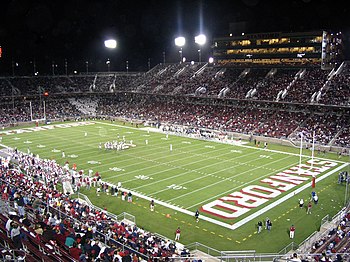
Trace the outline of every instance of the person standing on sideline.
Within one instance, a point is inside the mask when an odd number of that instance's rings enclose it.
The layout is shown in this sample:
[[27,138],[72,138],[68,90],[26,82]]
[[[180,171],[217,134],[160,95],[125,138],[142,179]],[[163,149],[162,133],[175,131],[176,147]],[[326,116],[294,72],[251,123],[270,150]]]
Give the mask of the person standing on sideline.
[[272,225],[272,224],[271,220],[267,220],[267,230],[270,231],[271,231]]
[[302,198],[300,199],[299,200],[299,207],[302,208],[303,208],[304,202],[303,198]]
[[311,212],[312,204],[310,200],[307,207],[307,214],[311,214]]
[[180,240],[180,236],[181,232],[180,227],[178,227],[175,232],[175,241],[179,241]]
[[172,151],[173,147],[172,149],[172,144],[170,144],[170,151]]
[[150,205],[150,209],[153,213],[154,210],[154,206],[155,206],[154,200],[151,200]]
[[199,221],[199,213],[198,208],[195,213],[195,217],[197,224]]
[[65,153],[66,152],[62,151],[62,158],[65,158]]
[[129,191],[128,195],[127,193],[127,198],[129,203],[132,202],[132,193]]
[[314,204],[318,204],[318,196],[315,192],[315,195],[313,197]]
[[293,239],[294,237],[295,232],[295,228],[293,224],[290,228],[290,239]]
[[258,221],[258,225],[257,223],[258,227],[258,232],[256,233],[260,233],[262,229],[263,224],[262,221]]
[[269,219],[270,218],[266,217],[265,224],[265,229],[269,228],[268,227],[268,223]]

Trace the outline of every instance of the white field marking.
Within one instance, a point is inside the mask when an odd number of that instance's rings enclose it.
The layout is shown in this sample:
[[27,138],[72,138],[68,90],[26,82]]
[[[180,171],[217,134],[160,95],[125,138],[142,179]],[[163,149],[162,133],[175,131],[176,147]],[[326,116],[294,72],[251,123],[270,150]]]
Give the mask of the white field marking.
[[[90,155],[92,153],[88,150],[90,149],[85,149],[87,150],[79,150],[80,154],[80,158],[81,157],[86,154]],[[105,157],[104,160],[113,159],[115,158],[115,155],[114,155],[107,159]],[[110,164],[108,163],[104,165],[100,165],[99,168],[100,168],[104,166],[109,166]],[[73,148],[75,147],[68,147],[69,151],[74,151]],[[67,136],[65,136],[65,139],[64,139],[60,137],[62,139],[60,140],[64,140],[66,141]],[[159,150],[156,148],[154,148],[155,143],[154,145],[153,143],[153,149],[155,150]],[[74,148],[78,148],[79,147],[78,145]],[[199,147],[199,145],[194,146],[192,147],[197,147],[197,146]],[[145,162],[149,161],[150,160],[145,160]],[[94,148],[96,147],[94,146],[90,146]],[[88,153],[83,153],[85,151]],[[158,152],[157,152],[154,154],[158,154]],[[87,144],[85,143],[83,144],[85,145]],[[129,154],[127,155],[131,155],[133,154]],[[124,161],[128,161],[130,160],[126,160]],[[82,144],[83,143],[80,143],[78,144]],[[71,137],[76,137],[74,136],[73,136]],[[39,140],[42,141],[42,140],[43,139]],[[189,148],[188,146],[187,149]],[[157,142],[156,144],[158,144]],[[161,144],[160,142],[159,144]],[[197,149],[199,150],[199,148]],[[107,160],[106,162],[108,162]],[[151,168],[153,168],[152,166]],[[101,171],[103,171],[102,169]]]
[[[99,168],[102,168],[104,166],[109,166],[108,159],[104,158],[105,161],[104,162],[108,164],[100,165]],[[118,175],[111,176],[113,177],[108,177],[108,181],[109,180],[114,177],[116,177],[123,176],[125,173]],[[201,144],[199,144],[191,146],[192,147],[198,147],[198,150],[201,150],[200,145]],[[81,153],[84,152],[80,150],[79,152],[81,152],[80,155],[81,158],[85,153]],[[115,155],[112,155],[110,159],[114,159],[115,157]],[[85,150],[89,153],[86,153],[90,155],[89,149]],[[132,153],[130,153],[132,154],[126,154],[130,156],[134,155]],[[72,148],[73,147],[70,147],[70,151],[73,151]],[[134,172],[140,171],[140,169],[136,170]],[[147,167],[150,168],[154,168],[153,166],[151,167]],[[224,148],[223,148],[219,150],[224,150]],[[204,154],[201,154],[201,156],[204,156]],[[181,161],[179,158],[177,161]],[[149,160],[144,161],[147,162],[149,162]],[[188,153],[193,153],[191,152],[185,152]],[[157,148],[153,149],[156,150],[157,150]],[[158,152],[154,153],[157,154],[158,154]],[[130,160],[126,160],[124,161],[128,161]],[[175,162],[175,161],[171,161],[171,162]],[[100,170],[101,172],[104,170]],[[120,164],[120,162],[117,163]],[[187,149],[189,148],[188,146]],[[136,165],[139,163],[135,164]],[[128,167],[123,167],[126,168]],[[160,142],[159,144],[161,144]],[[217,149],[216,151],[218,151]],[[179,154],[181,154],[180,152]],[[198,153],[197,155],[199,155]],[[165,157],[167,157],[166,155]],[[106,171],[108,171],[107,169]],[[163,172],[165,172],[164,170]]]
[[[152,177],[157,174],[161,174],[171,170],[178,169],[182,169],[186,171],[185,173],[181,173],[181,174],[162,179],[163,180],[156,180],[158,181],[151,184],[157,183],[168,180],[191,172],[198,173],[202,175],[206,175],[202,172],[198,171],[215,165],[221,164],[220,162],[216,162],[210,165],[207,165],[200,168],[194,169],[187,169],[183,167],[190,165],[191,167],[192,165],[200,162],[207,161],[207,159],[200,159],[200,160],[193,162],[180,166],[174,166],[170,165],[172,168],[166,170],[162,170],[158,172],[154,173],[153,172],[150,176]],[[231,160],[236,159],[255,154],[257,152],[253,151],[252,152],[245,155],[237,156],[231,159],[227,160],[221,160],[223,161],[235,163],[237,164],[226,169],[230,169],[237,166],[244,165],[245,163],[249,163],[250,161],[244,163],[240,162],[233,161]],[[150,184],[146,184],[132,189],[138,189],[138,188],[147,186],[152,185]],[[130,180],[124,181],[124,183],[131,182],[137,179],[132,179]],[[161,165],[169,165],[166,163],[158,163]],[[231,153],[224,153],[226,154],[221,154],[223,155],[227,155]],[[225,171],[221,169],[217,172]],[[171,161],[169,162],[173,162],[175,161]],[[217,151],[221,150],[219,149],[220,150],[215,150]],[[183,160],[182,158],[181,161]],[[152,161],[155,162],[157,161]]]
[[[138,157],[137,154],[128,154],[128,156],[139,159],[144,160],[144,162],[151,162],[162,165],[168,165],[175,162],[183,161],[183,159],[176,158],[170,161],[169,161],[162,163],[156,161],[165,158],[169,158],[169,155],[166,155],[157,159],[157,160],[148,159],[143,157]],[[144,170],[150,169],[154,169],[154,165],[150,166],[148,166],[144,168],[135,170],[129,171],[120,175],[109,176],[108,179],[109,181],[112,177],[113,178],[130,174]],[[175,169],[174,166],[173,168],[157,172],[157,173],[152,173],[153,175],[159,173],[162,173],[171,170]],[[191,146],[197,149],[193,151],[202,150],[201,146],[196,145]],[[124,167],[126,168],[139,165],[140,162],[139,162],[132,164]],[[172,158],[175,156],[184,154],[182,153],[184,152],[178,152],[180,153],[172,154]],[[183,166],[191,165],[198,162],[191,162],[192,163],[190,163]],[[193,152],[193,156],[188,157],[188,158],[198,156],[194,153]],[[155,155],[159,154],[159,151],[156,152]],[[146,156],[151,156],[154,154],[149,154]],[[215,151],[223,150],[225,149],[223,149],[219,149]],[[202,158],[199,162],[204,161]],[[128,182],[133,181],[131,180],[129,181],[125,181],[123,182]],[[128,159],[124,160],[127,161],[131,161]],[[156,148],[157,151],[160,148]],[[192,153],[190,152],[186,152],[190,154]],[[119,163],[123,161],[118,161],[118,163]]]
[[[90,148],[96,148],[96,147],[91,145],[91,146],[85,142],[75,141],[76,146],[74,147],[71,146],[66,148],[67,151],[75,151],[74,148],[78,148],[82,146],[79,145],[83,145],[88,148],[84,150],[79,150],[80,154],[80,156],[89,155],[91,154]],[[69,140],[66,135],[65,138],[59,137],[53,135],[50,137],[55,137],[55,139],[60,139],[61,141],[65,141]],[[53,142],[49,139],[51,138],[46,138],[48,139],[40,139],[40,142],[47,141]],[[149,148],[152,150],[159,150],[155,148],[152,148],[154,149]],[[115,157],[115,155],[110,158],[112,159],[116,158]],[[74,137],[76,136],[71,136]],[[38,141],[39,143],[39,138]],[[83,153],[86,152],[88,153]]]
[[[51,137],[59,138],[61,141],[74,140],[75,140],[76,147],[72,146],[68,148],[68,147],[66,148],[72,151],[74,151],[74,148],[78,148],[80,147],[79,144],[81,145],[82,143],[85,147],[86,145],[89,147],[95,149],[97,146],[97,144],[93,143],[89,144],[89,143],[87,144],[85,139],[84,140],[83,142],[78,141],[76,141],[75,136],[76,137],[75,135],[69,136],[65,136],[64,138],[60,137],[57,137],[53,135]],[[48,138],[43,140],[42,138],[37,140],[39,141],[38,142],[46,141],[47,140],[51,142],[53,141]],[[145,142],[141,139],[136,139],[138,138],[134,139],[134,142],[138,142],[138,141],[143,144]],[[152,146],[157,145],[162,145],[162,143],[160,142],[158,143],[152,143]],[[75,139],[69,139],[70,137]],[[89,151],[87,148],[85,151]],[[98,137],[100,136],[96,135],[94,135]],[[80,152],[83,150],[79,150]],[[80,130],[79,132],[81,132]],[[89,153],[90,155],[90,152]]]
[[[279,153],[289,155],[300,156],[300,154],[296,153],[285,152],[276,150],[260,148],[261,147],[258,148],[246,145],[240,144],[235,144],[235,146],[246,148],[254,149],[259,150],[276,153],[276,152]],[[181,136],[174,134],[170,134],[172,135],[180,137],[184,137],[188,139],[192,139],[201,141],[205,141],[223,144],[227,144],[230,145],[230,143],[225,143],[221,141],[213,140],[204,140],[199,138],[191,137]],[[324,158],[316,157],[315,158],[322,160],[326,160],[341,163],[346,164],[347,162],[336,160]],[[123,127],[123,126],[118,125],[114,124],[105,123],[97,121],[91,121],[93,122],[101,124],[114,126]],[[306,158],[310,158],[311,156],[306,155],[302,155],[302,157]],[[140,129],[132,127],[124,127],[125,128],[135,129],[140,130]],[[142,130],[141,128],[142,131],[147,132],[147,130]],[[155,132],[151,130],[150,128],[150,132]],[[156,132],[159,133],[164,133],[162,132]]]
[[[237,145],[237,146],[245,148],[250,148],[263,151],[272,152],[278,152],[282,154],[298,156],[300,156],[300,154],[287,152],[280,151],[276,150],[260,148],[257,148],[245,145]],[[319,157],[315,157],[315,159],[325,160],[330,161],[341,163],[348,163],[346,162],[333,159],[323,158]],[[307,158],[311,158],[311,156],[306,155],[302,155],[302,157]]]
[[97,164],[101,164],[101,162],[93,160],[87,161],[88,164],[92,164],[93,165]]
[[[184,208],[188,209],[192,208],[207,202],[212,199],[217,199],[217,198],[227,194],[228,193],[232,193],[233,191],[234,190],[242,187],[256,181],[269,176],[272,174],[275,174],[282,171],[290,168],[291,167],[295,166],[300,163],[299,162],[295,162],[295,163],[289,165],[281,168],[276,171],[272,171],[266,174],[262,175],[257,178],[248,182],[245,182],[240,185],[223,192],[220,193],[205,200],[199,202],[190,206]],[[247,171],[248,172],[251,170]],[[241,172],[240,174],[242,174]]]
[[[231,226],[231,229],[236,229],[252,220],[280,204],[294,196],[294,195],[299,193],[305,189],[310,187],[310,183],[309,182],[299,188],[275,201],[269,205],[259,210],[245,218],[239,221]],[[324,175],[319,177],[317,177],[317,183],[328,177],[334,173],[346,167],[348,164],[346,163],[328,172]]]
[[[161,182],[169,180],[174,178],[183,176],[189,173],[194,172],[198,173],[199,171],[200,170],[217,165],[221,165],[222,164],[217,162],[210,165],[208,165],[192,170],[188,170],[187,172],[177,175],[158,180],[152,183],[146,184],[132,189],[138,189],[140,188],[149,186],[160,183]],[[201,173],[199,173],[203,175],[198,178],[192,179],[190,182],[210,176],[214,175],[214,174],[222,172],[226,170],[234,168],[238,166],[242,166],[250,162],[256,161],[257,160],[253,159],[246,162],[242,162],[224,169],[221,169],[215,172],[209,174]],[[152,192],[152,194],[158,194],[168,189],[163,189],[156,192]],[[227,179],[231,179],[240,175],[241,174],[239,174],[228,177]],[[220,181],[216,183],[221,183],[222,181],[221,179]],[[267,163],[270,164],[272,163]],[[260,165],[259,168],[261,167]],[[181,183],[184,184],[186,183]]]
[[[285,196],[275,201],[269,205],[262,209],[257,211],[253,214],[243,219],[232,225],[212,218],[201,215],[201,219],[212,223],[232,230],[236,229],[245,224],[249,222],[262,214],[280,204],[307,188],[310,187],[309,182],[303,186],[297,189]],[[161,205],[179,212],[192,216],[196,213],[190,211],[187,209],[170,204],[160,200],[156,196],[155,198],[138,193],[132,190],[122,188],[121,190],[125,191],[129,191],[135,196],[145,199],[149,201],[154,200],[154,202]],[[331,171],[320,177],[319,177],[317,181],[321,181],[339,170],[347,166],[349,164],[345,163],[345,164]],[[230,190],[225,192],[217,196],[220,196],[226,193],[233,192]],[[295,165],[295,164],[279,169],[282,170]],[[269,174],[264,175],[268,176]]]
[[[153,175],[163,173],[174,169],[179,168],[197,163],[203,161],[207,159],[217,159],[214,157],[206,156],[206,154],[217,153],[221,151],[227,150],[225,148],[217,149],[214,151],[209,152],[201,154],[194,153],[194,151],[201,150],[203,148],[199,145],[194,145],[191,147],[198,148],[190,152],[182,151],[181,152],[176,154],[172,154],[172,156],[181,155],[184,153],[186,153],[194,156],[191,156],[187,157],[187,159],[191,157],[198,157],[196,156],[206,157],[206,159],[202,159],[198,161],[189,163],[182,166],[174,166],[173,165],[171,169],[164,170],[154,173],[151,174]],[[168,165],[175,162],[183,161],[183,158],[179,159],[174,159],[174,160],[162,163],[157,161],[163,158],[167,158],[170,156],[168,155],[165,156],[157,159],[158,160],[147,159],[142,157],[134,156],[132,157],[140,159],[145,160],[145,162],[152,162],[161,165]],[[140,171],[150,169],[154,169],[154,166],[149,166],[144,168],[132,171],[126,172],[128,173],[123,173],[123,176],[129,174]],[[233,160],[244,156],[237,156],[228,160],[224,160],[220,159],[220,161],[236,162],[231,160]],[[122,175],[115,175],[117,176],[108,177],[109,180],[116,177],[120,176]],[[246,155],[245,156],[256,153],[257,152],[253,151],[252,152]],[[130,182],[136,179],[131,179],[133,180],[123,181],[126,182]],[[138,163],[134,164],[138,166]]]
[[[166,207],[185,214],[192,216],[194,216],[195,213],[177,206],[175,205],[171,205],[162,201],[157,198],[146,196],[135,191],[124,188],[119,189],[122,191],[132,192],[132,195],[137,197],[142,198],[148,201],[154,200],[155,203]],[[215,224],[231,229],[231,225],[217,220],[213,219],[209,217],[205,217],[201,215],[201,219],[202,219]],[[110,185],[110,186],[114,184],[106,183]]]
[[[108,159],[115,159],[115,154],[114,154],[109,158],[104,158],[105,161],[104,162],[108,164],[100,165],[99,168],[102,168],[104,166],[109,166]],[[89,153],[81,153],[80,156],[80,157],[86,154],[90,155],[91,154],[88,148],[86,151]],[[202,149],[200,147],[201,146],[197,144],[190,147],[198,147],[198,149],[198,150]],[[129,156],[135,157],[133,153],[127,154],[123,153],[126,155],[130,155]],[[152,151],[157,150],[159,150],[158,149],[154,147],[154,143]],[[120,174],[122,175],[118,175],[112,176],[115,177],[116,177],[124,175],[125,174]],[[73,151],[72,148],[73,147],[69,147],[70,151]],[[78,151],[80,152],[85,152],[81,150],[80,150]],[[149,162],[149,160],[145,160],[145,162]],[[158,151],[154,154],[158,154],[159,153]],[[127,161],[131,161],[128,159],[124,160]],[[119,161],[118,163],[119,165],[121,161]],[[140,163],[136,163],[135,165],[139,164]],[[147,167],[150,168],[155,168],[153,167]],[[179,161],[181,160],[177,160],[175,161]],[[103,170],[99,170],[102,172]],[[140,171],[140,169],[137,170]],[[105,171],[109,171],[107,170],[105,170]],[[111,178],[113,178],[112,177],[108,177]],[[187,149],[189,148],[188,146]],[[147,154],[150,155],[152,154]],[[128,167],[123,167],[126,168]],[[161,144],[160,142],[159,144]],[[222,148],[221,150],[223,150]],[[148,151],[150,151],[149,149]],[[166,155],[165,157],[167,157]],[[132,166],[131,164],[130,166]]]
[[0,134],[10,135],[21,134],[26,134],[36,132],[45,131],[49,130],[65,128],[78,127],[91,125],[95,124],[94,122],[90,121],[84,121],[86,122],[81,121],[79,122],[73,122],[66,124],[60,123],[62,124],[56,124],[48,126],[30,127],[17,128],[12,130],[2,130],[1,129]]
[[[170,163],[179,162],[177,161],[181,161],[184,159],[176,159],[178,160],[169,161],[165,163],[160,163],[158,164],[168,166],[172,167],[164,170],[161,170],[157,172],[151,172],[153,173],[148,175],[153,178],[153,176],[160,174],[162,174],[175,169],[182,169],[188,171],[185,173],[192,172],[199,173],[202,175],[204,175],[205,174],[196,170],[198,169],[190,169],[184,168],[187,166],[204,161],[203,159],[183,165],[177,166],[170,165]],[[134,173],[138,173],[140,171],[150,169],[154,169],[154,166],[149,166],[151,167],[147,167],[140,169],[129,171],[120,175],[116,175],[111,177],[106,178],[109,180],[111,179],[109,178],[114,178],[127,175]],[[136,180],[138,180],[134,178],[129,180],[123,181],[123,183],[131,182]],[[148,162],[153,162],[158,163],[155,161],[148,160]],[[257,153],[253,151],[254,152],[249,153],[249,155],[252,154]],[[143,159],[144,158],[138,157],[139,158]],[[240,157],[235,157],[238,158]]]
[[[73,127],[78,127],[87,126],[98,123],[98,124],[124,128],[127,129],[140,130],[138,131],[148,132],[148,130],[151,132],[155,132],[151,129],[147,129],[145,130],[142,128],[138,128],[107,123],[96,121],[86,121],[84,122],[80,122],[78,123],[82,125],[70,126]],[[235,144],[235,146],[253,149],[279,153],[283,154],[299,156],[299,154],[280,151],[276,150],[260,148],[253,147],[245,145],[238,143],[239,144]],[[223,144],[231,144],[229,143],[225,143],[221,141],[215,140],[206,140],[199,138],[182,136],[174,134],[171,134],[171,135],[180,137],[184,137],[188,139],[193,139],[203,141],[213,142]],[[343,161],[338,160],[332,160],[332,161],[340,163],[348,163]],[[317,157],[317,159],[326,160],[330,160],[326,158]],[[310,156],[304,155],[301,157],[310,158]],[[59,128],[55,129],[46,129],[49,130],[56,130]],[[56,140],[59,136],[55,136]],[[158,133],[165,133],[163,132],[156,132]],[[60,125],[66,125],[64,124],[57,124]],[[65,139],[60,139],[63,140],[67,140]],[[85,142],[84,145],[86,145]]]
[[[231,176],[219,181],[192,191],[187,193],[182,194],[179,196],[171,199],[168,201],[172,201],[174,200],[191,194],[200,191],[204,190],[209,187],[214,186],[223,182],[229,181],[229,180],[242,175],[243,174],[248,173],[254,170],[259,169],[264,166],[272,164],[280,161],[290,157],[291,156],[287,156],[287,157],[282,158],[265,164],[248,170],[235,175]],[[219,171],[203,176],[190,180],[180,184],[178,185],[185,185],[201,179],[205,178],[209,176],[232,168],[235,167],[235,166],[224,169],[222,169]],[[155,195],[164,191],[168,190],[169,189],[164,189],[152,193]],[[254,159],[251,160],[247,162],[250,162],[257,161]],[[265,173],[264,175],[260,177],[266,177]],[[240,187],[244,185],[246,185],[245,184],[238,186]],[[251,184],[252,181],[247,182]]]

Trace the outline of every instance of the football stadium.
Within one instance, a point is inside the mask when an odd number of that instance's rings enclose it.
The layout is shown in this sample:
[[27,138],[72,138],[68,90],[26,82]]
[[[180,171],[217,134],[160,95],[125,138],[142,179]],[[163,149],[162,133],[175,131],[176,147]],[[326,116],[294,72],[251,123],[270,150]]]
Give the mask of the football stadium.
[[[40,52],[25,66],[13,59],[15,50],[0,38],[0,86],[1,90],[0,117],[0,209],[0,257],[2,261],[232,261],[350,261],[350,63],[347,58],[347,35],[338,28],[284,31],[236,32],[243,24],[235,23],[236,29],[229,34],[208,36],[200,34],[193,38],[197,46],[193,53],[193,60],[186,58],[186,46],[190,40],[186,35],[172,38],[174,55],[152,63],[149,57],[147,68],[136,70],[129,59],[119,70],[109,57],[99,70],[98,62],[82,60],[80,69],[64,58],[63,67],[55,62],[40,71]],[[109,39],[102,43],[109,52],[119,48],[119,40]],[[249,7],[255,1],[242,1]]]

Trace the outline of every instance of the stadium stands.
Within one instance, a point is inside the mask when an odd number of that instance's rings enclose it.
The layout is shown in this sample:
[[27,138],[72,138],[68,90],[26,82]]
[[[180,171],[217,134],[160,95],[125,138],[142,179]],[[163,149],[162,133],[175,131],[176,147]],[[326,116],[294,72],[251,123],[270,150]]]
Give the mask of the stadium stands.
[[[84,202],[73,199],[57,190],[56,186],[64,170],[52,160],[42,160],[32,156],[13,151],[11,156],[24,170],[19,170],[15,165],[5,166],[3,161],[0,167],[1,208],[0,221],[0,235],[13,251],[13,255],[19,256],[18,252],[29,252],[35,259],[27,261],[77,261],[84,256],[87,262],[97,258],[110,257],[111,261],[117,257],[120,262],[122,257],[127,256],[134,261],[145,260],[155,257],[178,257],[181,252],[179,244],[159,237],[136,226],[115,220],[105,211],[98,210]],[[19,201],[22,197],[25,204],[25,216],[19,214]],[[16,242],[10,236],[15,229],[20,226],[20,236]],[[50,169],[53,173],[45,171]],[[75,183],[81,183],[77,179]],[[44,181],[48,181],[46,185]]]

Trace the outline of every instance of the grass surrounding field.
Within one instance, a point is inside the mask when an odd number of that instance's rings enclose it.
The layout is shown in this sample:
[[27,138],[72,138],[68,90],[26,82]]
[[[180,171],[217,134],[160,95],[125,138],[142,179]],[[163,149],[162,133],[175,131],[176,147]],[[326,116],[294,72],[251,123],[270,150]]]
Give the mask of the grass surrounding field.
[[[333,215],[339,211],[344,203],[345,186],[337,183],[339,171],[317,183],[316,191],[319,196],[319,204],[313,207],[312,214],[307,216],[306,210],[298,207],[298,198],[310,199],[311,187],[306,189],[235,230],[229,229],[201,219],[197,224],[193,216],[174,210],[173,207],[193,212],[204,204],[213,201],[250,185],[256,184],[262,179],[295,166],[299,163],[298,149],[276,145],[269,145],[269,150],[263,150],[249,143],[239,146],[180,137],[153,132],[124,125],[107,122],[97,122],[90,125],[8,135],[3,136],[3,144],[27,152],[28,149],[43,158],[55,159],[61,164],[68,160],[71,164],[76,162],[78,169],[99,171],[104,181],[115,184],[122,182],[122,187],[165,203],[169,208],[156,203],[156,212],[149,212],[149,200],[134,196],[133,203],[128,203],[120,198],[102,194],[98,198],[93,188],[89,191],[82,189],[82,193],[86,194],[95,205],[106,208],[111,212],[118,214],[125,211],[135,216],[138,226],[173,239],[176,226],[182,227],[181,242],[185,244],[199,242],[220,250],[256,250],[260,252],[277,252],[290,243],[288,230],[292,223],[296,226],[296,235],[294,242],[299,243],[319,227],[321,218],[328,214]],[[136,146],[122,151],[113,151],[99,150],[98,145],[107,141],[117,140],[121,140],[124,135],[127,141],[132,140]],[[201,212],[201,216],[205,216],[228,224],[234,224],[284,196],[287,192],[233,220],[229,220]],[[271,233],[265,230],[260,234],[256,234],[256,223],[267,217],[271,218],[273,225]],[[320,155],[315,156],[348,162],[348,157],[339,158],[333,154]],[[310,155],[310,151],[304,150],[303,154]],[[65,152],[66,158],[62,158],[61,151]],[[303,157],[303,163],[310,158]],[[344,164],[339,162],[336,168]],[[170,152],[170,144],[174,150]]]

